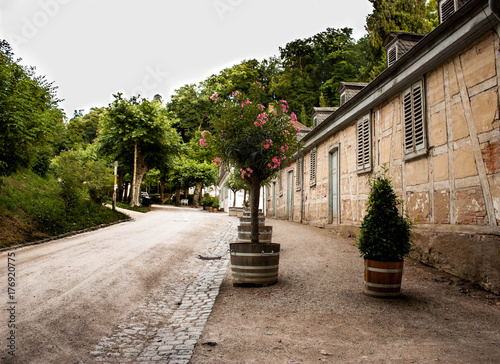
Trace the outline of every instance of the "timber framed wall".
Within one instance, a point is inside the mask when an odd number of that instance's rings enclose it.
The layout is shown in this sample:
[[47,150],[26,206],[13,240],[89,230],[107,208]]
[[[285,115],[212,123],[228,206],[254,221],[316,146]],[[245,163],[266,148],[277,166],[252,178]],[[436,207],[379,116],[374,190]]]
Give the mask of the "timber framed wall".
[[[413,256],[421,261],[477,283],[489,290],[500,294],[500,53],[497,21],[467,44],[461,42],[462,48],[427,70],[425,65],[417,65],[422,73],[414,72],[392,92],[386,91],[384,97],[369,105],[366,100],[383,91],[384,84],[378,79],[380,86],[355,97],[351,104],[351,110],[358,108],[358,112],[343,111],[342,107],[305,138],[302,167],[303,173],[300,193],[294,192],[294,221],[346,231],[350,234],[356,231],[362,220],[369,191],[368,180],[370,173],[379,171],[384,163],[388,168],[396,191],[403,201],[405,211],[418,221]],[[340,173],[339,198],[340,224],[328,225],[330,191],[329,154],[332,148],[338,148]],[[358,154],[365,142],[360,140],[359,128],[369,117],[370,165]],[[408,113],[408,90],[421,87],[421,99],[415,101],[417,116]],[[287,189],[283,188],[281,195],[277,196],[277,218],[283,218],[286,210]],[[469,16],[473,5],[479,9],[485,1],[471,1],[472,5],[465,9],[463,17]],[[407,70],[401,70],[387,76],[387,84],[394,84],[393,77],[398,77]],[[297,170],[294,163],[282,171],[284,179],[289,170]],[[418,122],[421,102],[423,123]],[[432,41],[422,50],[428,52]],[[419,134],[421,124],[424,135]]]

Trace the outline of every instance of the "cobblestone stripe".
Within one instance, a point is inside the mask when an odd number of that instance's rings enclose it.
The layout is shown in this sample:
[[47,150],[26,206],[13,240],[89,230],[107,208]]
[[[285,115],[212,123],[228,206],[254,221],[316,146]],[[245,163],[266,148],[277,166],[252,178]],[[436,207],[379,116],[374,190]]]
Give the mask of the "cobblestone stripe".
[[128,325],[119,325],[111,337],[103,337],[91,353],[96,363],[152,363],[185,364],[189,362],[196,344],[210,315],[228,265],[228,243],[236,241],[237,234],[236,220],[230,219],[227,227],[208,238],[209,242],[208,246],[200,255],[207,257],[221,257],[221,260],[197,260],[197,264],[202,264],[201,269],[195,279],[188,270],[182,272],[180,281],[173,286],[171,282],[162,296],[153,296],[149,298],[136,310],[137,314],[130,317]]

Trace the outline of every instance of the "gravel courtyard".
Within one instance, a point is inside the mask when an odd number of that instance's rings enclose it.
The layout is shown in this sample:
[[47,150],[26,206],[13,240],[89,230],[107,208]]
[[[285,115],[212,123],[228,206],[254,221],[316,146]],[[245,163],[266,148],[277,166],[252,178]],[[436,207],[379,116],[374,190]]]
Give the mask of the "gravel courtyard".
[[230,267],[228,269],[212,312],[190,362],[194,364],[217,363],[315,363],[320,362],[343,363],[500,363],[500,297],[476,288],[457,278],[407,259],[403,280],[402,297],[395,299],[378,299],[363,295],[363,262],[352,239],[341,238],[330,231],[287,221],[267,219],[266,225],[273,225],[273,242],[281,243],[279,283],[273,286],[261,288],[232,287]]

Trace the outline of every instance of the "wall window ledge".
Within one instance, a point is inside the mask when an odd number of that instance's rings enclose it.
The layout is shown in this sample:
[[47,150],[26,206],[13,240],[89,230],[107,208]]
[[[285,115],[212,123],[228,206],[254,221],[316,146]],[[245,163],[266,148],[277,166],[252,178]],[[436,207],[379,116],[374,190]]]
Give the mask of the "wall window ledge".
[[405,162],[420,158],[428,155],[428,149],[422,149],[420,150],[406,154],[403,159]]

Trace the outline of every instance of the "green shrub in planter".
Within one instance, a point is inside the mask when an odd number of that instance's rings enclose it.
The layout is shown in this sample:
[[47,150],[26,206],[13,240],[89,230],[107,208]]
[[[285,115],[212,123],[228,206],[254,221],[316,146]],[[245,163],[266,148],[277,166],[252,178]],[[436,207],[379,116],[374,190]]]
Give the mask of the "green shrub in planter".
[[201,201],[202,206],[207,207],[208,207],[212,206],[213,202],[213,199],[209,196],[204,196]]
[[398,199],[393,189],[392,183],[389,177],[387,177],[387,168],[384,166],[381,173],[373,174],[368,181],[371,189],[367,204],[368,208],[367,213],[363,220],[357,245],[360,251],[362,257],[366,259],[387,262],[394,262],[401,261],[409,254],[411,247],[412,228],[413,224],[406,214],[401,215],[398,208],[402,201]]

